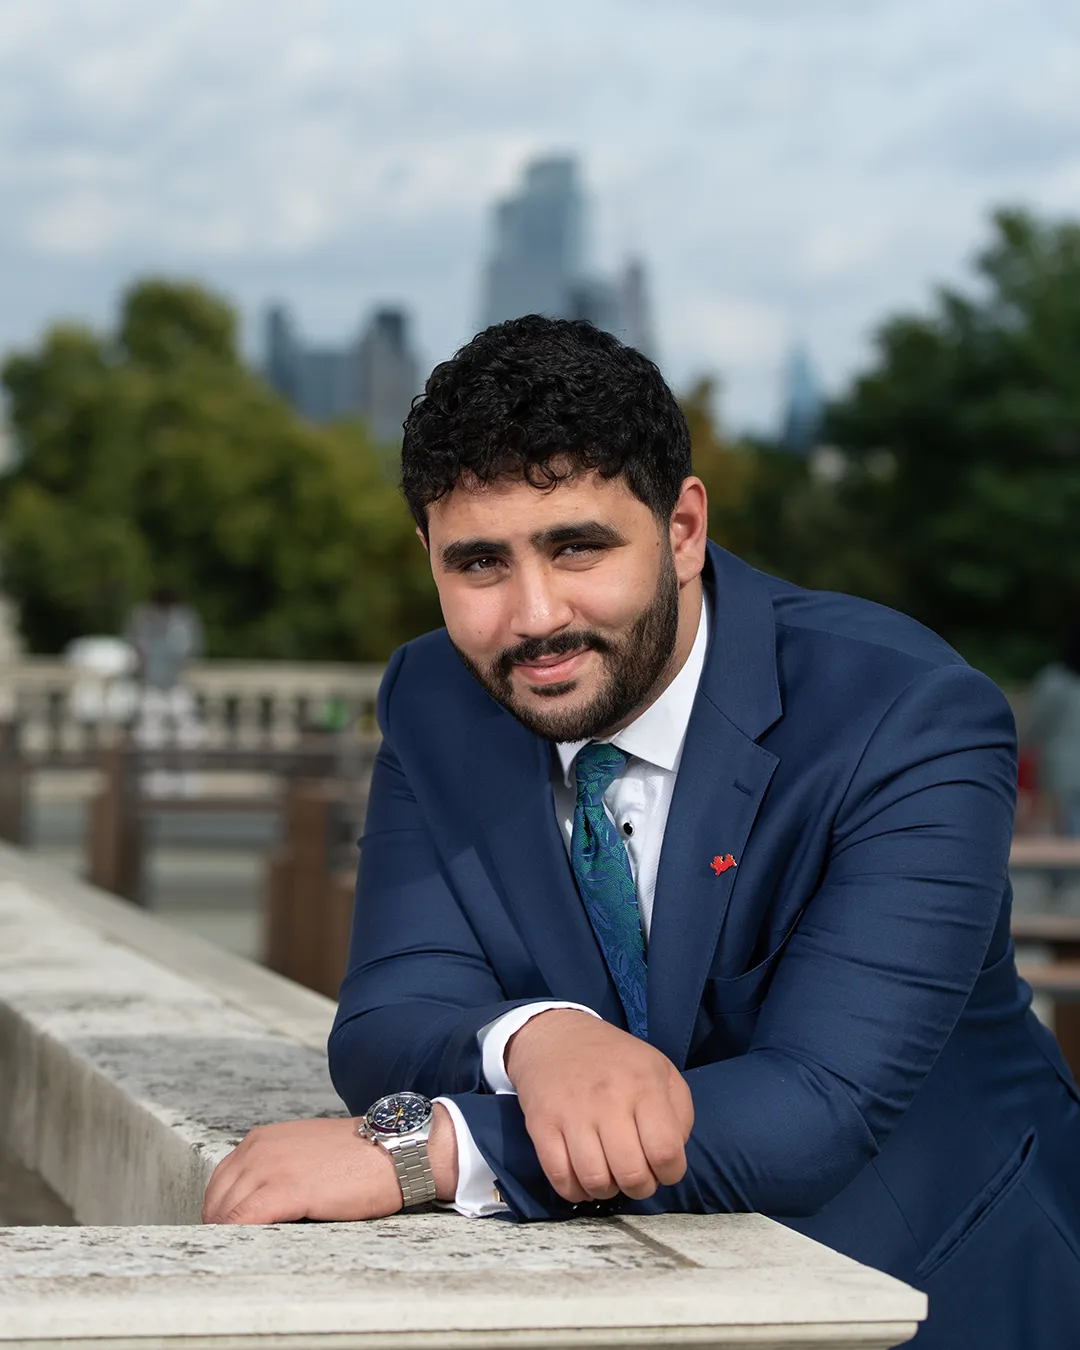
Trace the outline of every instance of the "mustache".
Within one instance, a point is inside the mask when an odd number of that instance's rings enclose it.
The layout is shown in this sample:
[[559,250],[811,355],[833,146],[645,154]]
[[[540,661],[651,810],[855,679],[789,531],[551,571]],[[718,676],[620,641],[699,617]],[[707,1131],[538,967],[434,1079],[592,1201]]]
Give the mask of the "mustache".
[[601,654],[609,654],[613,649],[611,644],[598,633],[585,631],[562,633],[546,639],[529,639],[501,653],[495,663],[497,671],[505,680],[515,665],[532,663],[543,658],[563,655],[586,649],[596,650]]

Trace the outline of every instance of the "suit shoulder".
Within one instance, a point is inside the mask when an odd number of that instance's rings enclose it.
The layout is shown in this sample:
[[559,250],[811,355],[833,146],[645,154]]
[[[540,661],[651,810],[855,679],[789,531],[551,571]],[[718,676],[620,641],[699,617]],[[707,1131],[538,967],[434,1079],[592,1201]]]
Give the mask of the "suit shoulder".
[[865,656],[871,657],[873,648],[886,657],[891,653],[894,660],[914,672],[917,667],[966,666],[964,658],[940,636],[911,617],[878,603],[842,593],[807,590],[768,576],[777,630],[787,630],[793,637],[818,638],[826,642],[831,639],[836,646],[852,644],[866,648]]
[[412,640],[396,650],[387,665],[379,691],[379,721],[385,735],[390,720],[406,717],[413,722],[422,711],[443,718],[452,710],[465,714],[472,710],[488,710],[494,706],[488,695],[465,669],[444,628],[439,628]]

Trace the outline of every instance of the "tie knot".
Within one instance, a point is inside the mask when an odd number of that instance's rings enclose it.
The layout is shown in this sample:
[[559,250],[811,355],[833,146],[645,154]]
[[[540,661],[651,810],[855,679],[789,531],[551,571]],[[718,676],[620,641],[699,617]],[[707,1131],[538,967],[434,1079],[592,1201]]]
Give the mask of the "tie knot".
[[607,789],[626,764],[630,756],[626,752],[611,744],[592,742],[582,748],[575,759],[575,770],[577,781],[577,802],[587,805],[599,805]]

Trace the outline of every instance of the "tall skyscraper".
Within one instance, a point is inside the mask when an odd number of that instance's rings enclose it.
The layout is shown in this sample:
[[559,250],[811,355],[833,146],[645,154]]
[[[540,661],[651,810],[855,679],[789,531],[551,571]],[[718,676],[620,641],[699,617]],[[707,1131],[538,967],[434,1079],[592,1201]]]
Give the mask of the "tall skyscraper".
[[824,399],[806,346],[796,342],[789,351],[784,378],[784,405],[781,441],[788,450],[795,454],[808,455],[815,448],[820,431],[824,410]]
[[408,339],[408,317],[402,309],[382,308],[374,312],[356,348],[357,402],[378,438],[384,441],[401,439],[402,424],[420,387],[420,378],[417,362],[410,349]]
[[408,314],[403,309],[387,307],[375,310],[361,334],[343,347],[314,347],[305,344],[297,335],[290,316],[281,304],[269,306],[264,321],[264,377],[301,415],[314,422],[326,422],[352,416],[364,417],[379,440],[394,441],[401,438],[401,425],[421,384],[418,363],[411,349]]
[[622,330],[619,334],[622,340],[646,354],[651,356],[655,346],[651,308],[648,294],[644,261],[633,257],[626,264],[620,279],[619,301]]
[[588,320],[651,355],[653,342],[647,304],[644,266],[639,260],[629,262],[617,282],[589,273],[585,256],[586,206],[576,159],[565,155],[538,158],[526,166],[521,189],[496,205],[493,214],[493,243],[483,277],[481,319],[483,327],[529,313]]
[[571,287],[579,280],[583,269],[583,233],[584,205],[576,161],[569,157],[540,158],[527,165],[521,190],[495,207],[493,249],[487,269],[482,314],[483,326],[528,313],[565,316]]

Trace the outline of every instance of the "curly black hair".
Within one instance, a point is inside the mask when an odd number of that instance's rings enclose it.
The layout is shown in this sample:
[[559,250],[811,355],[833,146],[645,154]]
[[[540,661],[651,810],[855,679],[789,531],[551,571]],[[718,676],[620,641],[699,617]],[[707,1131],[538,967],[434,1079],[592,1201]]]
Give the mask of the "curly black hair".
[[452,490],[464,476],[481,483],[518,476],[541,490],[579,472],[598,470],[605,479],[624,474],[629,489],[666,524],[675,508],[684,479],[691,473],[690,435],[680,407],[653,361],[585,321],[547,318],[534,314],[488,327],[433,371],[404,424],[401,490],[418,525],[426,535],[428,506]]

